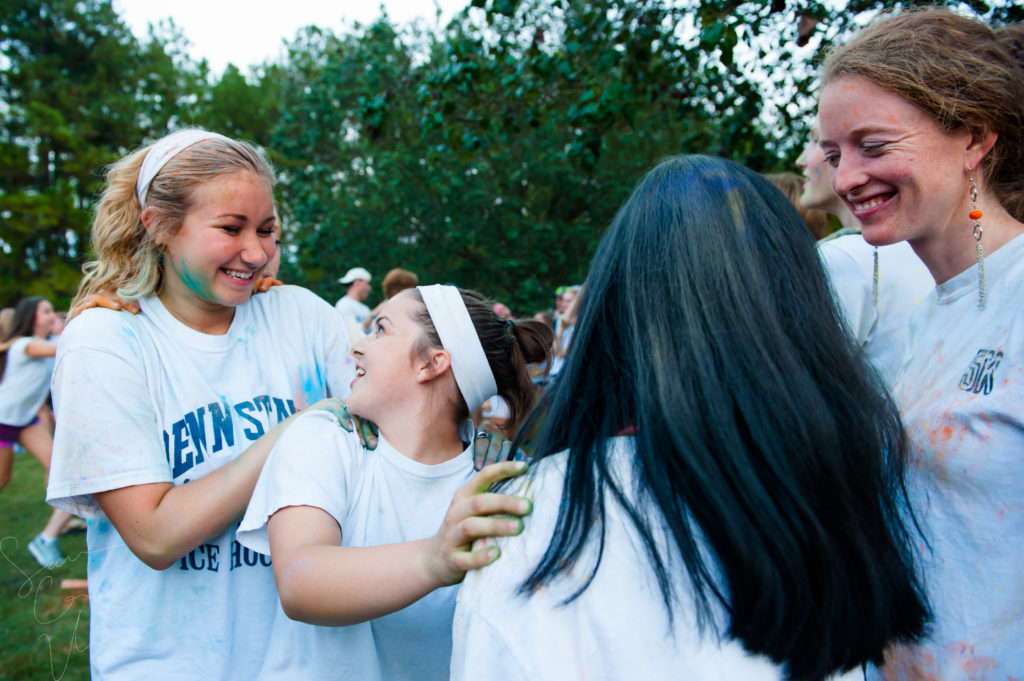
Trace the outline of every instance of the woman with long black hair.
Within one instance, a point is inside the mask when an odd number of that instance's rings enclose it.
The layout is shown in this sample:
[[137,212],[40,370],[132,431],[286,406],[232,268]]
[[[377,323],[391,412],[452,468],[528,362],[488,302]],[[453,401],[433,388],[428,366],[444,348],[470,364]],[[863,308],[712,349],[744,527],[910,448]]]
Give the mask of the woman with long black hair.
[[[818,679],[880,658],[888,642],[919,638],[929,615],[908,544],[917,537],[907,511],[902,475],[906,444],[898,413],[882,385],[845,334],[811,235],[787,199],[758,174],[721,158],[690,156],[669,159],[647,174],[620,210],[593,259],[567,365],[534,416],[543,421],[534,449],[537,461],[524,479],[507,487],[533,496],[535,509],[521,536],[497,539],[502,558],[466,579],[460,594],[454,630],[453,679]],[[651,305],[651,291],[661,294],[661,304]]]

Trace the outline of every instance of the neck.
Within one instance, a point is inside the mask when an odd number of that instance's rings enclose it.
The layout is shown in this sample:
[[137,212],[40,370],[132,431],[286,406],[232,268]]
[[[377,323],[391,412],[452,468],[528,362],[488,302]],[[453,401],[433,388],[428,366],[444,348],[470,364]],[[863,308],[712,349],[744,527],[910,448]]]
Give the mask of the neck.
[[235,308],[206,301],[191,294],[173,291],[168,287],[164,287],[157,296],[171,315],[186,326],[202,333],[213,335],[223,335],[228,332],[235,312]]
[[464,450],[464,446],[459,436],[457,422],[449,416],[438,413],[434,409],[425,408],[418,410],[410,410],[403,413],[399,410],[377,422],[380,432],[398,452],[415,461],[429,465],[444,463],[460,455]]
[[[932,230],[927,234],[909,243],[929,270],[937,284],[942,284],[968,269],[977,263],[977,243],[973,234],[973,223],[968,220],[960,220],[946,225],[942,230]],[[985,256],[991,255],[1014,238],[1024,233],[1024,223],[1017,222],[996,200],[985,202],[984,216],[981,220],[983,234],[981,242]]]

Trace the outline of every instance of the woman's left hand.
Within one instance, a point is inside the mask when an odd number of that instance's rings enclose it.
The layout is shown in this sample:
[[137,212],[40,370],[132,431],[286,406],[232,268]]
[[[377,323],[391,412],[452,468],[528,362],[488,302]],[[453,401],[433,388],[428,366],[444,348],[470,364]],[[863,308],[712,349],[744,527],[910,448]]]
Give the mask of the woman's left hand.
[[346,432],[356,432],[362,446],[368,450],[374,450],[377,445],[379,432],[377,426],[372,422],[363,419],[350,413],[345,402],[337,398],[326,398],[310,406],[309,409],[324,410],[334,415],[340,425]]
[[532,512],[532,502],[521,497],[489,492],[494,483],[521,475],[527,470],[527,463],[519,461],[507,461],[486,466],[456,491],[441,527],[431,540],[427,558],[427,569],[439,585],[449,585],[461,582],[467,571],[484,567],[498,559],[501,551],[495,546],[487,546],[482,542],[474,548],[474,541],[483,538],[519,535],[524,527],[522,517]]

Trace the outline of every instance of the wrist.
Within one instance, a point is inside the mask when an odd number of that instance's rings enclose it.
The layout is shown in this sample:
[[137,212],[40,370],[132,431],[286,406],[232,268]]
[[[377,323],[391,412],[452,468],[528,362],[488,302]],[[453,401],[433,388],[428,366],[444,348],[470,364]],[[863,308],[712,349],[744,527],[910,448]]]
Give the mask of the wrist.
[[415,546],[414,562],[416,578],[429,591],[448,585],[444,579],[445,573],[443,557],[440,553],[442,545],[438,537],[433,537],[413,542]]

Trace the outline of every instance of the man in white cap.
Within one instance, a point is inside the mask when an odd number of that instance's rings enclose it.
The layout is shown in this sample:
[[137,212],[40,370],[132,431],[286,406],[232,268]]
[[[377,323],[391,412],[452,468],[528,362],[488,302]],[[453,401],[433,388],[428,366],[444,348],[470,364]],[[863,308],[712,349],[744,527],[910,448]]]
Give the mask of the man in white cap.
[[346,294],[334,305],[337,311],[345,321],[350,331],[350,335],[354,335],[357,328],[359,335],[365,334],[364,321],[370,318],[371,311],[363,302],[367,297],[371,289],[370,283],[372,275],[363,267],[353,267],[338,282],[346,286]]

